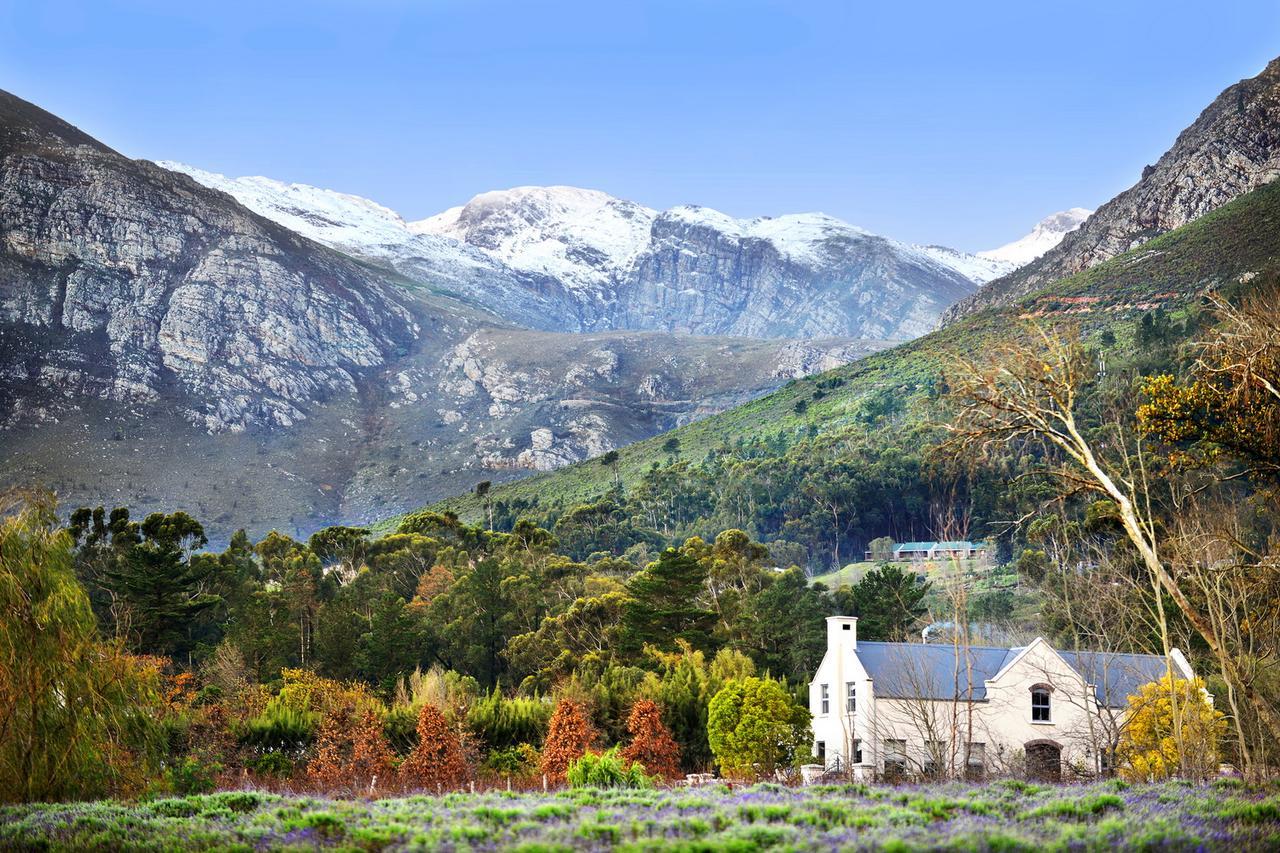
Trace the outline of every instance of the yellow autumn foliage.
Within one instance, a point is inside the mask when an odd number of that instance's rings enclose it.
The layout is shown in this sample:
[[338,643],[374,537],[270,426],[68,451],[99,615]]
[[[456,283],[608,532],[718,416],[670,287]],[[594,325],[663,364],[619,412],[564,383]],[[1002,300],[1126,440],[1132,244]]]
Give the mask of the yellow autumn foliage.
[[1182,776],[1204,776],[1216,770],[1218,762],[1218,744],[1227,729],[1227,718],[1212,706],[1201,679],[1184,680],[1168,674],[1159,680],[1142,685],[1137,693],[1128,697],[1128,715],[1118,748],[1119,772],[1124,778],[1136,781],[1158,780]]

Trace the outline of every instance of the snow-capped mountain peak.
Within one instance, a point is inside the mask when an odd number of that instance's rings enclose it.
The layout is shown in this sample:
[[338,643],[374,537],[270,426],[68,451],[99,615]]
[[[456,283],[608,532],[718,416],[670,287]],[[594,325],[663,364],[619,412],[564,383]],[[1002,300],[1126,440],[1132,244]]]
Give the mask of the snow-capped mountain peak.
[[525,186],[483,193],[462,205],[411,223],[388,208],[358,196],[258,177],[232,178],[177,163],[160,164],[233,196],[248,208],[318,242],[390,268],[441,293],[452,294],[526,328],[572,331],[627,329],[770,337],[823,337],[837,335],[881,339],[907,338],[930,330],[945,307],[1012,266],[939,246],[918,246],[883,237],[820,212],[740,219],[709,208],[687,205],[662,212],[594,190],[565,186]]
[[994,249],[977,252],[978,257],[1011,263],[1014,268],[1022,266],[1036,259],[1057,245],[1066,235],[1080,226],[1094,211],[1079,207],[1074,207],[1067,210],[1054,213],[1038,222],[1030,233],[1019,239]]
[[446,237],[478,247],[502,263],[522,271],[556,278],[571,290],[599,292],[616,273],[623,272],[648,243],[649,230],[657,211],[598,191],[565,186],[526,186],[481,193],[463,205],[409,224],[410,232]]
[[917,245],[910,247],[932,261],[946,267],[975,282],[982,284],[1007,274],[1016,269],[1017,265],[1007,260],[979,254],[970,254],[944,246],[933,245],[921,246]]
[[156,161],[161,167],[187,175],[204,185],[230,194],[251,210],[311,239],[346,250],[364,251],[371,247],[395,245],[403,242],[407,235],[407,225],[396,212],[366,198],[298,183],[289,183],[261,176],[230,177],[172,161]]

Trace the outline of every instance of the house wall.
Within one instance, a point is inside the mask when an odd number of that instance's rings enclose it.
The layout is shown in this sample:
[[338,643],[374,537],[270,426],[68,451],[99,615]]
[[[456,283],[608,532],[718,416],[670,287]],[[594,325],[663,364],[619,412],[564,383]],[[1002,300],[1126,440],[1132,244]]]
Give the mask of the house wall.
[[[1028,741],[1051,740],[1062,746],[1062,764],[1096,768],[1096,747],[1105,737],[1099,729],[1098,709],[1092,688],[1043,640],[1037,640],[996,679],[987,683],[987,699],[991,710],[989,718],[992,731],[998,733],[1009,749],[1021,749]],[[1031,713],[1031,688],[1039,683],[1051,685],[1051,720],[1047,723],[1033,721]]]
[[[813,715],[814,754],[818,753],[818,743],[825,744],[824,764],[830,768],[838,762],[841,767],[849,765],[854,738],[866,742],[870,734],[866,724],[867,717],[862,711],[864,702],[871,702],[871,682],[856,653],[856,617],[832,617],[827,620],[828,648],[811,682],[809,692],[809,709]],[[846,713],[846,685],[850,682],[857,684],[857,714]],[[828,684],[830,695],[829,711],[824,714],[821,709],[821,687]],[[870,762],[869,754],[864,745],[864,762]]]
[[[856,654],[856,624],[848,633],[828,619],[828,649],[809,689],[815,743],[826,743],[826,766],[831,767],[838,756],[843,767],[848,763],[851,739],[860,739],[865,773],[884,770],[887,740],[905,740],[908,772],[922,773],[930,762],[936,762],[947,775],[961,775],[966,769],[968,743],[983,743],[983,766],[987,773],[1020,772],[1025,769],[1025,750],[1028,743],[1048,741],[1060,747],[1062,767],[1075,765],[1092,772],[1098,768],[1098,746],[1107,740],[1092,689],[1045,641],[1037,640],[987,684],[984,700],[954,701],[877,696],[874,685]],[[1049,722],[1032,720],[1031,687],[1039,684],[1051,686]],[[936,695],[950,690],[913,681],[910,673],[898,673],[897,685],[916,684],[911,694]],[[858,685],[857,710],[852,716],[845,712],[845,684],[851,680]],[[829,684],[830,706],[826,714],[821,713],[821,684]],[[955,675],[961,685],[968,679],[963,671]]]

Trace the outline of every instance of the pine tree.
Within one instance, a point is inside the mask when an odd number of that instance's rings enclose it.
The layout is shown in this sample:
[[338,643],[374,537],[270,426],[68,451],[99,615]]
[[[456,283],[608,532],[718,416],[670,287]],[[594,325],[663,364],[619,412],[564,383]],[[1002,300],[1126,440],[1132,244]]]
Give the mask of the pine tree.
[[[118,629],[129,637],[137,651],[182,660],[191,650],[193,636],[203,614],[220,603],[220,597],[206,591],[210,565],[203,561],[192,562],[187,555],[190,549],[202,546],[206,541],[201,525],[185,513],[169,514],[153,513],[139,526],[131,525],[127,535],[113,537],[113,559],[103,573],[103,585],[110,590],[120,605]],[[135,534],[141,530],[141,542]],[[113,512],[113,526],[118,519]]]
[[343,781],[345,762],[349,752],[349,732],[351,725],[351,715],[344,708],[325,715],[318,730],[315,751],[306,768],[307,777],[323,790],[333,790]]
[[707,650],[711,647],[715,613],[700,603],[706,589],[707,571],[695,558],[676,549],[667,549],[657,560],[632,578],[626,585],[630,600],[624,612],[623,646],[630,652],[638,652],[646,643],[671,649],[677,640],[684,640],[696,649]]
[[434,705],[427,703],[420,710],[417,725],[418,744],[400,766],[401,781],[408,786],[428,790],[451,789],[461,784],[467,776],[467,768],[457,734],[450,728],[442,712]]
[[391,777],[393,755],[381,721],[372,710],[366,710],[360,716],[352,737],[351,772],[354,780],[361,788],[372,792],[380,781],[386,782]]
[[351,696],[342,696],[337,699],[342,703],[325,715],[319,728],[314,756],[307,766],[307,776],[320,787],[328,791],[371,792],[379,782],[391,779],[393,755],[380,718],[372,707],[356,712],[357,701]]
[[891,564],[884,564],[868,572],[851,590],[849,603],[854,615],[859,617],[858,632],[860,640],[899,640],[926,611],[923,601],[931,585],[919,576]]

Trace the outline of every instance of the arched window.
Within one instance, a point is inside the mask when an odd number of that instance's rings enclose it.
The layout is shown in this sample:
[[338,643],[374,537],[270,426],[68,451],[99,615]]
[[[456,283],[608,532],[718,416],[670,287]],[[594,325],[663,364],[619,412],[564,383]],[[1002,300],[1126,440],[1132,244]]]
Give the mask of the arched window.
[[1030,688],[1031,704],[1031,722],[1051,722],[1051,693],[1053,689],[1049,684],[1036,684]]

